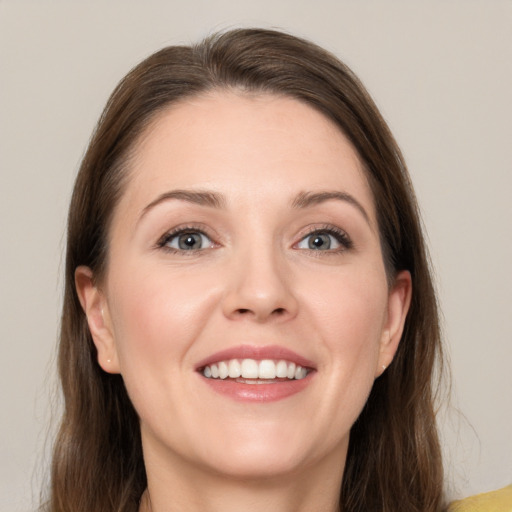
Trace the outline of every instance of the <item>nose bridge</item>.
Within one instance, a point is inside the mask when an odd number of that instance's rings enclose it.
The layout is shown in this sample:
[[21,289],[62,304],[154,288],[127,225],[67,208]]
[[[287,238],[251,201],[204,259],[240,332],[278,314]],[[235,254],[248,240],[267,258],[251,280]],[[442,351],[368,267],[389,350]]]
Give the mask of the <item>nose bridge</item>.
[[231,266],[228,287],[224,303],[224,311],[227,316],[239,318],[243,316],[252,318],[259,321],[265,321],[271,317],[282,318],[296,315],[297,304],[290,285],[289,272],[287,268],[286,259],[273,239],[265,239],[253,237],[248,243],[241,244],[234,252],[234,260]]

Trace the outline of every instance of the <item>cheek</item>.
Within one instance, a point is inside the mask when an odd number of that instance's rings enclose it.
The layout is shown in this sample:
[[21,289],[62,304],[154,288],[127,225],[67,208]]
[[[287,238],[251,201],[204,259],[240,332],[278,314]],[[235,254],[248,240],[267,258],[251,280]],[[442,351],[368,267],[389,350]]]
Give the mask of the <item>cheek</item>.
[[[367,267],[361,274],[348,269],[321,278],[317,275],[315,280],[302,280],[303,290],[310,290],[302,297],[302,303],[305,308],[302,329],[317,345],[322,363],[318,368],[318,382],[320,383],[321,393],[315,405],[318,422],[312,420],[312,431],[316,429],[322,433],[321,442],[330,449],[346,439],[350,430],[366,403],[374,382],[379,353],[381,337],[387,310],[387,285],[385,274]],[[321,420],[326,418],[330,419],[327,426]]]
[[204,279],[189,273],[181,276],[175,275],[167,275],[161,269],[157,272],[139,269],[131,272],[128,281],[118,274],[112,277],[111,295],[113,299],[111,307],[117,348],[122,369],[132,366],[136,369],[142,367],[145,362],[150,363],[153,368],[170,361],[175,365],[182,364],[188,350],[201,330],[212,306],[211,293]]
[[[203,276],[189,272],[170,273],[161,268],[155,269],[130,266],[130,273],[124,274],[120,267],[112,277],[109,291],[112,298],[111,310],[120,369],[128,394],[141,420],[141,424],[149,425],[152,431],[180,418],[183,424],[188,424],[183,418],[184,405],[183,397],[191,397],[190,382],[179,377],[192,373],[194,360],[191,356],[191,351],[214,307],[213,288],[205,287],[208,283]],[[185,432],[179,429],[175,434],[178,438],[178,444],[184,442]],[[129,275],[129,279],[124,279],[124,275]]]
[[[340,327],[347,327],[351,324],[361,323],[366,324],[374,324],[375,320],[382,321],[382,314],[387,305],[387,283],[384,271],[374,270],[367,266],[361,269],[343,268],[336,273],[332,273],[324,276],[313,275],[304,283],[303,288],[312,297],[317,307],[325,312],[325,316],[330,324],[340,323]],[[353,319],[348,326],[346,321],[347,316]]]
[[324,346],[331,356],[330,364],[338,366],[343,374],[360,372],[366,367],[372,380],[378,355],[382,333],[384,327],[387,309],[387,284],[384,272],[367,269],[362,273],[344,272],[325,280],[322,287],[314,287],[312,283],[305,283],[304,288],[317,291],[308,300],[309,314],[317,332],[321,333]]

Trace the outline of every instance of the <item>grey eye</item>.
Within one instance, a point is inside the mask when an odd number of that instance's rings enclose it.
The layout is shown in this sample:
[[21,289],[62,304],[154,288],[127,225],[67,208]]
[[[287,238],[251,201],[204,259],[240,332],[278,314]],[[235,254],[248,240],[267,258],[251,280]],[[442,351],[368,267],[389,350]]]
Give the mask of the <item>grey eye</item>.
[[200,232],[186,232],[184,233],[180,233],[173,236],[166,242],[166,246],[174,249],[186,251],[198,250],[213,246],[212,245],[212,241],[204,234]]
[[321,251],[335,249],[339,248],[341,245],[334,235],[324,232],[315,232],[305,237],[298,243],[297,248],[302,249],[306,249],[310,250]]

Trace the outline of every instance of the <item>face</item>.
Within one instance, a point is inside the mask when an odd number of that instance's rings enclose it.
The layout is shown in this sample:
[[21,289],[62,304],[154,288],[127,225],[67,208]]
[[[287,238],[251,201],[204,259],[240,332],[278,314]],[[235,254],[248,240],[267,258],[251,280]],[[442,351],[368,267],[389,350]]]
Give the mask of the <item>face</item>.
[[312,108],[293,99],[264,95],[258,97],[219,92],[177,104],[158,116],[140,142],[130,166],[128,186],[115,211],[111,227],[108,269],[101,287],[94,286],[89,269],[77,269],[77,287],[98,351],[98,361],[106,372],[120,373],[140,419],[145,459],[156,466],[184,467],[229,475],[267,476],[343,465],[350,429],[359,414],[374,382],[393,357],[402,329],[410,294],[409,273],[400,272],[391,288],[385,274],[373,199],[358,156],[346,138],[333,123]]

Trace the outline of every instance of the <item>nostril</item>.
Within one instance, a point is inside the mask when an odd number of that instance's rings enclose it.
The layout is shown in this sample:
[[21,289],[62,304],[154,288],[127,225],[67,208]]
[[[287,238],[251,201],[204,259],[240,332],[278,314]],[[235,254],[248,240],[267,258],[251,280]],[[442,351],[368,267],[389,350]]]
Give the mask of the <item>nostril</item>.
[[[245,315],[249,314],[254,313],[252,309],[246,308],[240,308],[235,311],[239,315]],[[285,314],[286,313],[286,309],[281,307],[274,309],[271,313],[271,314],[277,316],[281,316]]]

